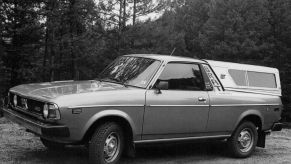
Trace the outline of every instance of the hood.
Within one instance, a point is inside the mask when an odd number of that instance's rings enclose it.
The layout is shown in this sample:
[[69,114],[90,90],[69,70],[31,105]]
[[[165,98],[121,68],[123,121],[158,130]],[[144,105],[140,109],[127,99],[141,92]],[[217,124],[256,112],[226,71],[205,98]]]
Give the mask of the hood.
[[102,91],[121,89],[124,88],[122,85],[108,82],[103,82],[92,80],[88,81],[58,81],[54,82],[38,83],[26,84],[17,86],[10,89],[10,91],[18,93],[25,96],[33,97],[43,99],[52,99],[56,98],[60,96],[67,95],[83,93]]

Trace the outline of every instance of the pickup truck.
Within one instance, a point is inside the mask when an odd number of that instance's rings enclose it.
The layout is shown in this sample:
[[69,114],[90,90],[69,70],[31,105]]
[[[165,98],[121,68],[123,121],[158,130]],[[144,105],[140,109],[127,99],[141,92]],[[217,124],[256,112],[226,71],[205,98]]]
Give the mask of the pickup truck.
[[96,79],[87,81],[60,81],[28,84],[16,86],[10,89],[4,106],[0,112],[4,117],[17,123],[26,128],[28,132],[36,134],[48,149],[59,149],[71,144],[88,145],[89,163],[108,164],[117,163],[122,155],[134,155],[136,145],[152,143],[190,141],[201,139],[213,139],[226,140],[230,151],[234,157],[244,158],[250,156],[256,147],[265,147],[266,134],[272,131],[279,131],[282,127],[279,121],[282,110],[280,78],[278,70],[274,68],[225,62],[205,60],[199,60],[191,58],[150,54],[136,54],[122,56],[113,61]]

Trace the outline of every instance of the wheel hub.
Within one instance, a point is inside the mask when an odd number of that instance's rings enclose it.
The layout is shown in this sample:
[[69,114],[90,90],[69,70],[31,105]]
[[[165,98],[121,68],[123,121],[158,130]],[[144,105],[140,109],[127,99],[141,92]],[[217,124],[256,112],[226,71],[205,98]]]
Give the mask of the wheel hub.
[[238,142],[240,147],[240,149],[242,152],[246,152],[250,150],[252,147],[253,143],[253,139],[252,134],[249,129],[245,129],[241,131],[238,138]]
[[104,154],[105,160],[106,162],[110,162],[114,160],[118,154],[119,152],[119,140],[118,136],[114,133],[109,134],[105,141],[104,148]]

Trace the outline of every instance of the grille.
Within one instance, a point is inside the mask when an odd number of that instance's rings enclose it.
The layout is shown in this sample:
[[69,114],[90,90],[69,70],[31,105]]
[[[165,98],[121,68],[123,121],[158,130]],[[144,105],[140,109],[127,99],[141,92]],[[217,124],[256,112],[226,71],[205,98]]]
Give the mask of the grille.
[[[27,98],[21,96],[10,92],[9,103],[13,108],[12,109],[16,110],[16,109],[31,113],[33,114],[42,115],[42,113],[43,107],[45,103],[35,100]],[[18,104],[14,105],[14,96],[18,97],[17,98],[17,103]]]

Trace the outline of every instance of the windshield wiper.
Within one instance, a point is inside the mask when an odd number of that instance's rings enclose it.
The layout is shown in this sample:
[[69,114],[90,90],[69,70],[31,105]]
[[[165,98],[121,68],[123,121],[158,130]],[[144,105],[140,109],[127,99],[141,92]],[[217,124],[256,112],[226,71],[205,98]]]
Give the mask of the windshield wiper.
[[128,87],[130,85],[128,85],[126,80],[123,80],[119,82],[125,87]]
[[108,78],[103,78],[102,81],[112,82],[115,83],[123,85],[124,87],[128,87],[128,84],[127,86],[126,81],[122,81],[114,78],[112,78],[106,77]]
[[126,85],[126,80],[112,79],[113,80],[117,83],[123,85],[124,87],[128,87],[127,83]]

